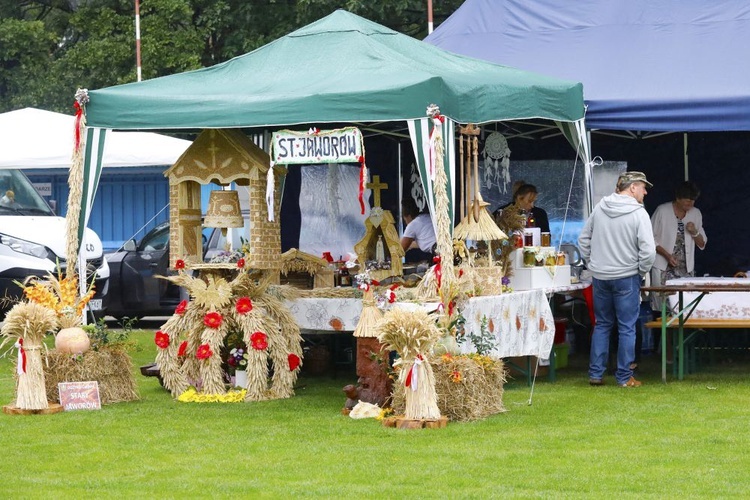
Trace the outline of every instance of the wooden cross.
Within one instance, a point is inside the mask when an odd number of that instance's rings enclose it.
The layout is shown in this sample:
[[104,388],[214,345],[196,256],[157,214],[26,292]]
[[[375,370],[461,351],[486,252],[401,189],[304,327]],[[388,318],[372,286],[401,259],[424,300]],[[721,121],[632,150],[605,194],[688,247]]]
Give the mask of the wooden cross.
[[380,191],[388,188],[388,183],[380,183],[379,175],[373,175],[373,183],[367,183],[365,188],[371,189],[374,194],[374,207],[381,207],[381,196]]

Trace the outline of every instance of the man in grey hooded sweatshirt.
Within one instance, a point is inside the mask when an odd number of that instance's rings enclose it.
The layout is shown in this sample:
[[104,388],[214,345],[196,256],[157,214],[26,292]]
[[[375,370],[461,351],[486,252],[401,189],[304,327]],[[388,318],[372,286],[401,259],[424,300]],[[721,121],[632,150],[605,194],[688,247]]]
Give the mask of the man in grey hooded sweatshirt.
[[610,336],[616,324],[619,335],[618,342],[616,380],[619,385],[625,387],[638,387],[642,383],[635,379],[630,365],[634,362],[635,348],[635,325],[638,318],[641,299],[640,292],[641,279],[652,267],[656,254],[652,228],[649,216],[643,205],[643,199],[652,185],[642,172],[629,171],[622,174],[618,179],[615,193],[605,197],[597,204],[580,234],[579,243],[581,254],[593,276],[593,295],[596,324],[592,335],[589,372],[590,385],[602,385],[608,357]]

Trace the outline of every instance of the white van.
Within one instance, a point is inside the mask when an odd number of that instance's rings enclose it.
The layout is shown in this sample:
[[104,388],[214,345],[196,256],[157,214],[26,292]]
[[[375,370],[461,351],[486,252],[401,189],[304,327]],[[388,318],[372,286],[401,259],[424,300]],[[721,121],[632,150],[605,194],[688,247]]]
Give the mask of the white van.
[[[22,293],[21,289],[16,282],[21,282],[28,276],[46,276],[50,272],[57,273],[57,262],[64,271],[66,267],[66,220],[56,216],[25,175],[18,169],[0,169],[0,319]],[[89,309],[97,315],[102,315],[103,298],[107,295],[110,271],[108,264],[103,255],[103,246],[95,231],[86,228],[81,246],[87,263],[87,281],[95,279],[95,295],[89,304]]]

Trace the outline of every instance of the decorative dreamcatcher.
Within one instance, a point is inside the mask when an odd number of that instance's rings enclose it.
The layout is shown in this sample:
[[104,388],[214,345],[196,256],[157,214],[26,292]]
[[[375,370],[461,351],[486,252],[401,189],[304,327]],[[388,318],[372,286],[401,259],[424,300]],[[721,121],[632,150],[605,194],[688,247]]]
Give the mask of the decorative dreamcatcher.
[[507,193],[507,188],[510,182],[509,163],[509,159],[511,152],[506,139],[501,133],[494,131],[486,138],[483,152],[484,162],[484,177],[485,185],[491,189],[493,185],[497,185],[499,190],[502,182],[502,194]]

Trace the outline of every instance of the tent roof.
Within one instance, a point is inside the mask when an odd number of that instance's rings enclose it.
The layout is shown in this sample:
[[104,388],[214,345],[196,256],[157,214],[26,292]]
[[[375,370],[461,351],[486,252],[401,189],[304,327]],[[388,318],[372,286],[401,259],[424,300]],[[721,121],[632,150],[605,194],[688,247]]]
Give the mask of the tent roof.
[[328,16],[249,53],[213,67],[89,92],[87,118],[89,126],[120,129],[176,129],[270,127],[320,123],[384,122],[425,117],[426,106],[436,103],[444,114],[461,123],[479,123],[522,118],[543,118],[572,122],[583,117],[582,85],[452,54],[342,10],[338,10]]
[[[32,108],[26,108],[0,114],[0,135],[3,145],[0,149],[0,168],[40,169],[45,168],[70,168],[74,142],[74,117],[58,113]],[[115,132],[108,135],[103,162],[103,167],[135,167],[172,165],[190,145],[190,141],[183,140],[149,132]]]
[[587,126],[592,128],[653,131],[695,131],[750,130],[750,19],[750,4],[745,0],[630,0],[626,1],[582,0],[571,2],[552,0],[468,0],[424,41],[452,52],[583,82],[588,109],[586,115]]

